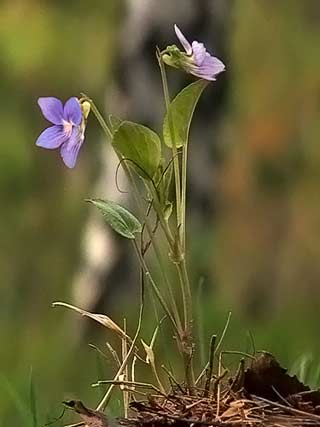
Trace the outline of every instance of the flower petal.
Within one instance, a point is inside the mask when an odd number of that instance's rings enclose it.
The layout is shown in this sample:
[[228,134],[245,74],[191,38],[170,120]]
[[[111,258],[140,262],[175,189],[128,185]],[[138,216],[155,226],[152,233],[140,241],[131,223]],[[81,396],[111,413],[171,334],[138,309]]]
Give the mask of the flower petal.
[[210,67],[211,71],[216,75],[224,71],[225,71],[225,65],[221,60],[216,57],[212,56],[207,53],[205,59],[202,64],[201,67],[207,68]]
[[58,99],[54,97],[41,97],[38,99],[38,103],[41,109],[42,113],[47,120],[56,125],[62,124],[63,116],[63,107],[62,102]]
[[41,133],[36,142],[36,145],[43,148],[50,149],[55,149],[59,147],[68,139],[68,135],[66,134],[62,125],[55,125],[46,129]]
[[78,154],[84,139],[84,136],[82,132],[79,127],[74,127],[71,136],[68,141],[65,142],[61,147],[60,153],[62,158],[64,162],[67,167],[72,168],[75,166],[77,159]]
[[180,42],[184,48],[187,54],[190,55],[192,54],[192,48],[190,44],[181,31],[177,25],[175,23],[174,28],[175,32]]
[[63,116],[64,120],[75,125],[80,125],[80,124],[82,120],[82,112],[80,104],[77,98],[76,97],[72,97],[66,102],[64,107]]
[[217,58],[207,53],[206,53],[205,57],[201,65],[200,66],[194,65],[188,65],[188,69],[190,73],[198,77],[208,80],[216,80],[217,75],[225,70],[225,65]]
[[200,43],[196,41],[193,41],[192,44],[192,56],[196,65],[200,66],[204,60],[206,55],[206,48],[205,48],[203,43]]

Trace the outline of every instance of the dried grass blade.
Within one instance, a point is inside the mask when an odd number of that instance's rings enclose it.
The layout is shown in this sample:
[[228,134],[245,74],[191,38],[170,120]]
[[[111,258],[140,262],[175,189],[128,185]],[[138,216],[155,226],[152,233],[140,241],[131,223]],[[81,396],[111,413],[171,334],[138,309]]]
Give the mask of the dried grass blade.
[[107,315],[92,313],[67,303],[61,302],[55,302],[51,304],[53,307],[60,306],[68,308],[77,312],[83,316],[90,318],[95,321],[99,323],[105,327],[113,331],[122,338],[128,339],[132,343],[132,339],[109,317]]

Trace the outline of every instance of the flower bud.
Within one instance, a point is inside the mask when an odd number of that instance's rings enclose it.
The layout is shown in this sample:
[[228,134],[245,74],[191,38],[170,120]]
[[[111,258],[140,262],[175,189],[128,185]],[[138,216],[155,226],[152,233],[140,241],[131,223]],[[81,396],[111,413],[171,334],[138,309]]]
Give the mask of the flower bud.
[[85,100],[81,101],[80,99],[80,104],[82,111],[84,119],[86,120],[90,112],[91,107],[89,102]]

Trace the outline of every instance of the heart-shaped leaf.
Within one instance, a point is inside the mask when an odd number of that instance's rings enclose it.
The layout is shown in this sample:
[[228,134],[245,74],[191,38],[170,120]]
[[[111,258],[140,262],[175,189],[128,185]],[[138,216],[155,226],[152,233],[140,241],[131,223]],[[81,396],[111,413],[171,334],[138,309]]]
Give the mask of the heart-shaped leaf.
[[118,233],[124,237],[131,239],[135,238],[135,233],[139,233],[142,231],[142,227],[140,223],[136,217],[125,208],[113,202],[105,200],[99,199],[88,199],[87,201],[91,203],[97,207],[101,211],[106,222]]
[[116,150],[127,162],[130,167],[133,167],[137,174],[143,178],[151,180],[155,174],[159,166],[161,159],[161,143],[159,137],[155,132],[148,128],[139,124],[127,121],[123,121],[114,134],[113,145]]
[[[189,130],[194,111],[201,94],[208,83],[206,80],[197,80],[186,87],[174,98],[169,107],[171,113],[173,124],[173,129],[175,137],[175,142],[176,148],[182,147],[187,143],[188,139]],[[172,146],[172,141],[169,123],[168,112],[165,116],[163,127],[163,135],[165,144],[171,148]]]

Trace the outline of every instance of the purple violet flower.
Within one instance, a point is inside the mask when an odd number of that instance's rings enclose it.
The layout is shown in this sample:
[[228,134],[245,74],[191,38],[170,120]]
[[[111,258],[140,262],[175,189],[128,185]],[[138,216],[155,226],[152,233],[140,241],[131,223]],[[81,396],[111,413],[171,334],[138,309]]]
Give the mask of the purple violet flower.
[[182,68],[187,72],[203,79],[212,81],[216,80],[217,75],[225,70],[225,66],[222,61],[208,53],[203,43],[194,40],[191,45],[176,24],[174,27],[175,32],[185,51],[185,53],[180,51],[176,46],[169,46],[163,53],[163,58],[164,62],[176,68]]
[[45,118],[54,125],[43,131],[38,138],[35,145],[48,149],[55,149],[60,148],[60,153],[64,163],[67,167],[72,168],[75,166],[78,154],[84,139],[85,120],[84,119],[82,109],[78,99],[75,96],[68,99],[64,106],[59,99],[52,97],[42,97],[38,99],[38,103]]

